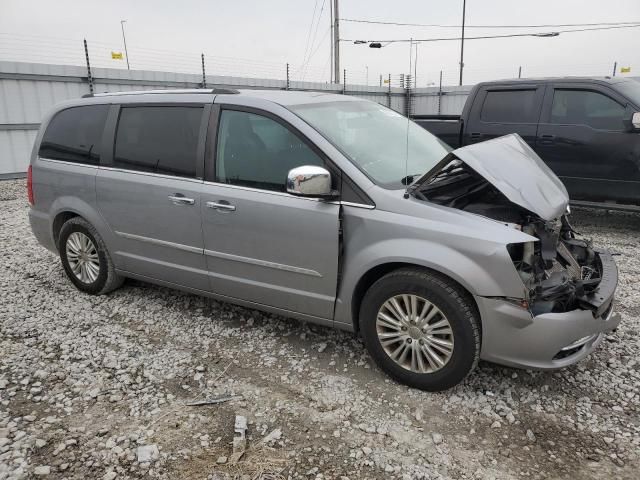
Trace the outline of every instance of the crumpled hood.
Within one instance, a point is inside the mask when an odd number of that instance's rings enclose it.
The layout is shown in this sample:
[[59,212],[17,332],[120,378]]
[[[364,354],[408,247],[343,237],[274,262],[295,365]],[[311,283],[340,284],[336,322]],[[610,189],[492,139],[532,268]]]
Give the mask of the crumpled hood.
[[[463,147],[453,151],[449,154],[462,161],[494,186],[512,202],[536,214],[544,220],[552,220],[559,217],[566,212],[569,201],[568,193],[563,183],[518,134],[511,134],[501,137]],[[433,173],[438,173],[433,171],[424,176],[431,177]]]

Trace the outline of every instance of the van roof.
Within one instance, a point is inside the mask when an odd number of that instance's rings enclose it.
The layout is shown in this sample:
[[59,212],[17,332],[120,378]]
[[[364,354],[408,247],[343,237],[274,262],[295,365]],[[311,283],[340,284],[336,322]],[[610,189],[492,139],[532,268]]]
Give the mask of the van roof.
[[243,89],[221,88],[213,88],[211,89],[182,89],[148,90],[113,92],[107,92],[83,95],[82,99],[107,99],[113,101],[121,97],[128,103],[132,101],[132,97],[143,97],[147,100],[163,96],[172,97],[167,101],[179,102],[179,96],[184,95],[185,101],[189,101],[187,97],[194,98],[193,95],[240,95],[251,98],[255,98],[273,102],[282,105],[294,105],[312,103],[319,103],[331,101],[357,101],[357,99],[351,96],[337,94],[332,92],[312,91],[299,91],[275,89]]
[[237,90],[233,89],[224,89],[215,88],[211,89],[173,89],[151,90],[125,91],[117,92],[91,93],[83,95],[82,98],[87,98],[111,96],[131,95],[150,94],[177,94],[181,93],[186,94],[236,94],[241,93]]

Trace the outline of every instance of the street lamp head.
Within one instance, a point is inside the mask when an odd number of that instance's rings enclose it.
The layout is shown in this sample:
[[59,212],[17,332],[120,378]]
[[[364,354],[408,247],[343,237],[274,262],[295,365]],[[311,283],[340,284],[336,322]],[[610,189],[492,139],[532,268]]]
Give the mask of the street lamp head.
[[373,42],[369,43],[369,48],[382,48],[382,44],[379,42]]
[[544,38],[551,37],[555,37],[560,35],[560,33],[558,32],[547,32],[543,33],[533,34],[533,36]]
[[364,40],[355,40],[353,43],[357,45],[364,44],[368,43]]

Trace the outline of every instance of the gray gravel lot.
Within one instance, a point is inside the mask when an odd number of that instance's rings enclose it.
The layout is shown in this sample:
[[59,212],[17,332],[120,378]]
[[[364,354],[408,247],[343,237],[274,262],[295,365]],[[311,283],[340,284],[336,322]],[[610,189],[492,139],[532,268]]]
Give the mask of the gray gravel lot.
[[[617,332],[609,336],[597,352],[576,366],[557,372],[520,371],[483,363],[465,383],[445,393],[433,394],[412,390],[389,381],[370,361],[361,342],[352,335],[133,281],[109,296],[94,297],[79,293],[64,276],[58,258],[37,244],[28,225],[24,181],[0,181],[0,480],[23,478],[114,479],[135,478],[191,479],[368,478],[436,479],[595,478],[637,478],[640,467],[640,294],[640,216],[582,210],[573,214],[576,229],[616,252],[621,276],[617,304],[624,320]],[[231,455],[235,414],[245,415],[249,419],[247,452],[236,465],[224,460]],[[240,397],[217,405],[189,407],[186,402],[229,393]]]

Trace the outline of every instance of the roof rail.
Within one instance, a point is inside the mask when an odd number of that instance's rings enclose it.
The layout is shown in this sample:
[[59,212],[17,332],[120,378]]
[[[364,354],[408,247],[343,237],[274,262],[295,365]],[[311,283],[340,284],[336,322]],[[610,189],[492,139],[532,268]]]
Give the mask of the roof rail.
[[82,95],[82,98],[87,98],[109,96],[131,95],[150,94],[240,94],[239,90],[227,88],[214,88],[212,89],[175,89],[153,90],[124,91],[120,92],[110,92],[91,94],[91,93]]

